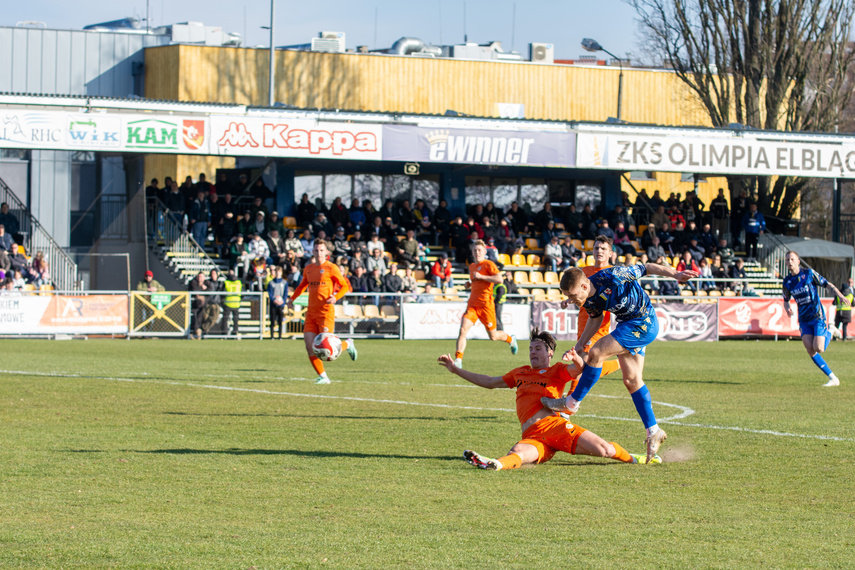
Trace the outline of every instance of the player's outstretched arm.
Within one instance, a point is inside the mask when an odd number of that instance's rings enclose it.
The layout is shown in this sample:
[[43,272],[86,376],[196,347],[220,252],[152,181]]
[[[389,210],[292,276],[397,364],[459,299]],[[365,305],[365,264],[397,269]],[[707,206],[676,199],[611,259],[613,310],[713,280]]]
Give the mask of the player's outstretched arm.
[[492,377],[467,371],[455,366],[454,361],[454,356],[447,354],[439,357],[437,361],[439,365],[444,366],[452,373],[457,375],[471,383],[481,387],[490,389],[501,388],[508,388],[502,377]]
[[581,355],[575,349],[571,349],[563,355],[562,360],[567,361],[567,369],[571,376],[578,377],[582,372],[585,366],[585,362]]
[[684,283],[693,278],[699,277],[699,273],[692,270],[677,271],[673,267],[660,265],[653,263],[649,263],[644,265],[648,274],[652,275],[675,278],[680,283]]
[[849,301],[839,290],[835,285],[829,282],[827,288],[832,290],[835,294],[842,302],[846,307],[850,307],[852,305]]
[[[584,352],[585,347],[590,340],[596,333],[602,324],[605,315],[601,314],[599,317],[589,317],[585,327],[581,334],[578,335],[576,344],[574,348],[575,352]],[[562,359],[564,360],[568,360],[566,352]]]

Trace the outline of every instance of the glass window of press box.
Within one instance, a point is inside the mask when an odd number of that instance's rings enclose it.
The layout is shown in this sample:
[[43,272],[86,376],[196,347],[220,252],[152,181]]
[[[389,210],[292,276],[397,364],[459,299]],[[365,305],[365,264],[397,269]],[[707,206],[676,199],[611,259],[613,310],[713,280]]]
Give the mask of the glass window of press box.
[[297,172],[295,176],[295,201],[299,202],[303,194],[307,194],[310,201],[316,203],[319,199],[328,208],[336,198],[340,197],[345,205],[349,207],[354,199],[358,199],[360,204],[365,200],[370,200],[376,209],[380,209],[387,198],[397,202],[409,200],[412,205],[420,198],[432,209],[438,207],[439,197],[439,176],[435,175],[414,176],[402,175],[354,174],[325,174],[309,172]]
[[492,202],[496,208],[507,211],[515,200],[524,210],[534,213],[541,211],[548,200],[555,206],[568,206],[574,202],[580,211],[587,204],[591,205],[592,210],[597,211],[602,202],[602,186],[599,180],[555,180],[530,178],[482,177],[466,177],[465,203],[470,206]]

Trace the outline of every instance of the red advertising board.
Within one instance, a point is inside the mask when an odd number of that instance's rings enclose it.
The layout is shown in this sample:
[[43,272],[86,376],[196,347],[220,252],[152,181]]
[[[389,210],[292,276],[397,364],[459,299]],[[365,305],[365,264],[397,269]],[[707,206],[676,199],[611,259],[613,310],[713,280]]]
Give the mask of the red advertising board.
[[[800,336],[797,316],[797,308],[795,302],[791,302],[793,313],[792,318],[787,316],[781,299],[757,298],[720,298],[719,303],[719,337],[732,336],[757,335],[771,336],[775,335],[790,336]],[[822,303],[828,315],[832,304],[832,299],[823,299]]]

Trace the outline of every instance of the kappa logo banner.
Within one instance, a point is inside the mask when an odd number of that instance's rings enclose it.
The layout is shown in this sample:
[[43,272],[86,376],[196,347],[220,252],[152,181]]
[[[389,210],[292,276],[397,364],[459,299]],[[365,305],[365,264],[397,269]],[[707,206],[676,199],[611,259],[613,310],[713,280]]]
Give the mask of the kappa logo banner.
[[383,129],[384,137],[383,160],[423,162],[466,163],[568,167],[575,166],[575,135],[571,133],[458,129],[434,129],[410,126],[385,125]]
[[251,118],[211,117],[214,153],[225,155],[244,155],[378,160],[382,160],[382,127],[378,125],[318,122],[307,120],[284,120],[272,118]]
[[579,133],[576,162],[579,167],[592,168],[699,173],[761,175],[778,175],[832,178],[855,178],[855,144],[801,143],[728,136],[719,138],[708,137],[676,136],[672,134],[628,135]]

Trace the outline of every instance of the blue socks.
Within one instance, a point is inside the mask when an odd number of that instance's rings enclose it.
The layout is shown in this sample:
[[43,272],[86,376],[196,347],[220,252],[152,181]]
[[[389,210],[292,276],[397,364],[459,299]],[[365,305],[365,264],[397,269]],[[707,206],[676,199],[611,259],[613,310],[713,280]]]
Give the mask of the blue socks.
[[577,401],[581,401],[599,379],[602,371],[602,367],[596,367],[586,366],[583,371],[576,387],[571,394],[572,398]]
[[651,398],[649,391],[645,384],[641,388],[631,394],[631,397],[646,430],[647,429],[657,424],[657,421],[653,412]]
[[[822,372],[828,376],[831,376],[832,372],[820,354],[818,353],[811,357],[811,358],[816,365]],[[580,380],[580,386],[581,384],[581,378]]]

